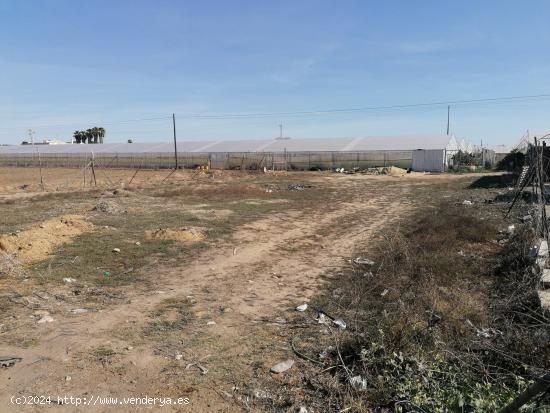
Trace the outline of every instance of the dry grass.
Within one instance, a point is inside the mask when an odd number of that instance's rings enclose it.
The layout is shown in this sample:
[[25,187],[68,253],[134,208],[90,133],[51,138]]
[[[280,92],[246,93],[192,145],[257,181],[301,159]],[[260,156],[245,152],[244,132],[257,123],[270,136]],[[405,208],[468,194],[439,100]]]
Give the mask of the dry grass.
[[[550,331],[548,321],[535,307],[533,300],[533,279],[525,256],[527,246],[533,241],[522,231],[503,246],[495,241],[506,236],[497,230],[503,225],[487,208],[468,208],[449,201],[434,208],[421,211],[400,228],[383,234],[379,243],[357,255],[374,259],[375,265],[353,264],[331,282],[328,293],[317,298],[310,306],[332,317],[344,319],[349,327],[343,332],[329,326],[329,335],[311,331],[309,339],[300,339],[300,352],[317,362],[309,366],[302,380],[307,390],[304,404],[323,406],[327,412],[346,408],[356,412],[386,411],[475,412],[493,412],[502,407],[548,364],[549,348],[543,337]],[[352,384],[352,377],[365,382],[365,388]],[[297,321],[307,324],[308,316]],[[325,351],[325,359],[316,357]]]
[[20,277],[24,274],[24,270],[22,265],[20,261],[16,258],[14,254],[8,253],[4,251],[0,250],[0,276],[9,276]]

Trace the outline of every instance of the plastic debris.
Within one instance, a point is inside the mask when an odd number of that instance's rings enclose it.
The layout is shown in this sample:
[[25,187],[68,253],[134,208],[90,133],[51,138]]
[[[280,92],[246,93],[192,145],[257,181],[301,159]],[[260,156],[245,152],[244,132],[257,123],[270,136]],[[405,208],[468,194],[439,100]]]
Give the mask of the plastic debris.
[[22,358],[14,356],[0,356],[0,367],[1,367],[5,368],[10,367],[19,362],[22,361]]
[[473,202],[469,200],[464,200],[462,204],[465,205],[469,206],[473,205]]
[[345,330],[347,326],[347,325],[344,320],[340,319],[335,319],[334,321],[333,319],[333,324],[337,325],[341,330]]
[[353,262],[358,265],[374,265],[375,263],[375,262],[367,258],[362,257],[358,257],[354,259]]
[[73,309],[72,308],[71,313],[76,315],[79,314],[83,314],[88,312],[88,310],[84,308],[76,308],[78,309]]
[[358,390],[366,390],[367,388],[367,380],[358,374],[357,376],[352,377],[348,380],[352,386],[353,387]]
[[326,324],[327,322],[327,318],[324,313],[319,313],[317,320],[319,324]]
[[73,283],[77,281],[76,279],[69,277],[65,277],[64,279],[63,277],[63,282],[68,283]]
[[292,368],[295,362],[291,359],[288,359],[277,364],[270,369],[270,371],[277,374],[282,373]]
[[116,253],[120,253],[121,252],[120,248],[113,248],[112,252]]
[[181,360],[183,357],[183,355],[181,354],[176,354],[175,357],[176,360]]
[[303,312],[307,310],[308,306],[308,305],[309,304],[305,303],[303,304],[302,304],[296,307],[296,311]]
[[214,321],[209,321],[206,323],[209,327],[210,326],[216,325],[216,322]]

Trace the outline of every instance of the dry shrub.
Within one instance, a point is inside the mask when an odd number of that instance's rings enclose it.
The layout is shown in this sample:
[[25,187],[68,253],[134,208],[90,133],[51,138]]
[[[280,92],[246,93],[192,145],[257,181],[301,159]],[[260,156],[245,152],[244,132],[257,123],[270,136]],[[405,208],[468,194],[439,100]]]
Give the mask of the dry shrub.
[[[385,234],[376,248],[363,255],[375,261],[374,266],[356,265],[334,281],[332,295],[314,303],[329,314],[337,314],[345,319],[349,326],[340,339],[339,354],[333,353],[331,362],[343,368],[330,371],[341,383],[342,405],[367,404],[363,411],[390,407],[392,411],[470,412],[474,411],[493,412],[504,406],[515,394],[526,386],[530,377],[520,377],[526,371],[513,363],[502,361],[508,356],[515,357],[516,351],[511,348],[505,331],[500,335],[502,313],[495,311],[495,279],[494,268],[501,256],[502,246],[493,241],[498,237],[498,223],[482,210],[444,203],[435,209],[420,212],[408,225]],[[525,271],[524,248],[513,243],[509,248],[517,250],[512,257],[508,255],[502,265],[505,270],[517,268],[512,278],[522,284],[523,298],[528,302],[533,286],[521,275]],[[350,377],[356,375],[366,380],[366,388],[360,392],[350,384]],[[511,329],[527,341],[527,336],[516,326]],[[523,349],[536,350],[531,346],[519,340]],[[510,296],[504,290],[501,297]]]
[[24,271],[23,267],[21,263],[14,254],[11,254],[4,251],[0,250],[0,276],[13,276],[18,277],[23,275]]
[[216,201],[224,201],[241,200],[248,197],[255,197],[266,196],[266,192],[264,188],[255,185],[239,184],[232,184],[230,185],[220,184],[210,185],[180,186],[180,187],[165,189],[154,194],[155,196],[172,198],[173,197],[182,197],[200,199],[206,199]]

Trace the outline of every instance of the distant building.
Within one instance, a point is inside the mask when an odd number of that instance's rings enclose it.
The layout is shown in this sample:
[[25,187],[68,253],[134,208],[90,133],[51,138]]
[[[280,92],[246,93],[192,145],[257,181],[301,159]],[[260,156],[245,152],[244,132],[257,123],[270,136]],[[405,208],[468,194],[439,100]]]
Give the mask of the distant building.
[[502,145],[494,145],[489,147],[489,149],[493,150],[495,153],[495,161],[498,162],[501,160],[514,149],[512,146],[508,145],[500,144]]
[[[453,164],[453,156],[460,151],[482,153],[483,160],[492,163],[492,151],[486,149],[482,150],[464,139],[458,139],[453,135],[434,135],[378,136],[371,136],[351,138],[331,138],[255,140],[181,141],[176,144],[182,165],[200,165],[209,164],[214,168],[242,169],[258,167],[260,165],[275,169],[306,169],[363,168],[385,166],[396,166],[417,171],[443,172]],[[171,165],[175,145],[171,142],[160,143],[113,143],[100,145],[93,148],[95,155],[101,157],[116,157],[118,166],[130,162],[136,157],[154,153],[160,168]],[[89,145],[48,145],[40,149],[43,156],[50,154],[81,155],[91,152]],[[29,153],[33,148],[19,146],[0,148],[0,155]]]
[[[45,139],[41,142],[35,142],[34,145],[62,145],[72,143],[70,142],[66,142],[61,140],[55,139]],[[30,142],[26,140],[22,141],[21,145],[32,145],[34,144]]]

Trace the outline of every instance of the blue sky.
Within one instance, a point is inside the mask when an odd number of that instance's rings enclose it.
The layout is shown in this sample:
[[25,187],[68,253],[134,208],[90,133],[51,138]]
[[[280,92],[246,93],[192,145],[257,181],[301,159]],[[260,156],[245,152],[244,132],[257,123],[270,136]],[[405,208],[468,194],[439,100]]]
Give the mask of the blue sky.
[[[189,119],[190,114],[217,114],[304,111],[550,93],[550,2],[544,0],[518,1],[245,1],[66,1],[0,0],[0,143],[19,143],[29,127],[36,130],[36,138],[68,138],[74,130],[103,125],[107,131],[107,142],[171,140],[171,113],[175,112],[178,120],[178,138],[184,140],[271,138],[278,135],[278,123],[283,122],[286,135],[293,137],[348,137],[375,135],[440,133],[446,130],[446,106],[306,116],[280,116],[246,119]],[[534,131],[549,130],[550,98],[532,101],[459,105],[452,107],[451,129],[456,135],[491,144],[517,142],[526,129]]]

